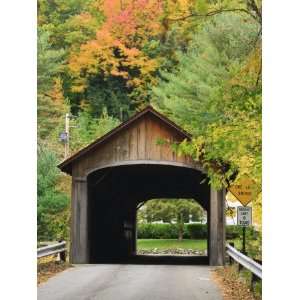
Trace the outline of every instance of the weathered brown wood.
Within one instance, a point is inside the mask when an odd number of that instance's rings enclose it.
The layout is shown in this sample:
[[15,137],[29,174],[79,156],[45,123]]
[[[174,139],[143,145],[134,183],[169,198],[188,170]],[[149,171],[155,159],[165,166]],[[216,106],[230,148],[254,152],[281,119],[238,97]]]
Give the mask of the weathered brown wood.
[[89,255],[88,232],[88,194],[87,181],[85,180],[73,178],[72,181],[72,198],[71,229],[71,242],[70,261],[73,263],[89,263]]
[[68,166],[62,166],[63,170],[70,167],[72,175],[78,177],[85,177],[96,169],[104,166],[111,165],[116,166],[119,161],[121,163],[140,160],[143,161],[148,160],[153,161],[180,162],[188,167],[199,168],[188,156],[179,156],[171,150],[170,144],[158,145],[158,140],[163,140],[175,142],[180,142],[186,137],[180,132],[153,114],[149,110],[149,114],[145,114],[139,119],[135,119],[131,124],[126,127],[126,130],[117,132],[108,139],[103,142],[89,151],[87,155],[83,155],[70,162]]
[[225,261],[225,210],[224,208],[225,204],[225,190],[223,189],[218,191],[211,189],[210,203],[209,210],[209,216],[208,220],[209,224],[209,263],[213,266],[217,266],[224,265]]
[[[179,157],[172,152],[169,145],[158,145],[157,142],[160,139],[176,140],[171,129],[164,127],[159,127],[158,124],[149,119],[144,119],[139,124],[135,124],[121,135],[112,137],[110,143],[103,144],[99,149],[96,149],[86,157],[82,157],[80,160],[75,162],[73,166],[72,174],[76,176],[85,177],[91,172],[98,168],[109,165],[115,165],[119,162],[124,164],[124,161],[137,161],[142,160],[158,161],[162,160],[168,162],[179,162],[193,168],[195,167],[195,163],[185,156]],[[177,141],[180,142],[180,141],[177,137]]]

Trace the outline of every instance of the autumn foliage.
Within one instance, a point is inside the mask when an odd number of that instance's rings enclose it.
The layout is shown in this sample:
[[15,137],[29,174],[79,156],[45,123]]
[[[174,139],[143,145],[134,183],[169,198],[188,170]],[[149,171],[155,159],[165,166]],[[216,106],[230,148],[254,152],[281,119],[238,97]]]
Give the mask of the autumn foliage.
[[[61,193],[70,198],[70,193],[63,188],[67,183],[61,174],[49,183],[49,170],[55,170],[54,160],[63,160],[64,146],[58,139],[59,133],[63,131],[66,111],[75,116],[71,121],[70,153],[74,152],[127,119],[149,102],[195,136],[190,144],[186,141],[180,145],[171,145],[180,152],[192,155],[206,167],[212,186],[219,187],[243,175],[251,177],[258,187],[254,215],[259,222],[261,214],[261,0],[222,0],[218,1],[196,0],[38,0],[38,74],[37,78],[38,96],[38,141],[41,151],[39,157],[40,173],[38,205],[41,213],[39,221],[41,237],[45,230],[63,219],[67,203]],[[58,206],[56,221],[51,219],[48,209],[53,208],[54,200],[66,206]],[[55,237],[57,227],[55,225],[50,235]]]
[[103,5],[103,9],[105,17],[105,22],[97,32],[95,39],[89,41],[81,46],[79,53],[73,53],[70,58],[69,63],[69,67],[74,77],[78,79],[76,83],[73,87],[73,90],[79,92],[84,90],[86,86],[86,78],[91,75],[116,76],[122,77],[125,80],[128,87],[136,87],[150,83],[154,80],[153,74],[157,69],[159,65],[158,59],[152,58],[143,50],[146,44],[159,37],[161,30],[160,18],[163,11],[161,1],[157,0],[145,1],[147,0],[127,1],[121,1],[117,0],[111,1],[106,0]]

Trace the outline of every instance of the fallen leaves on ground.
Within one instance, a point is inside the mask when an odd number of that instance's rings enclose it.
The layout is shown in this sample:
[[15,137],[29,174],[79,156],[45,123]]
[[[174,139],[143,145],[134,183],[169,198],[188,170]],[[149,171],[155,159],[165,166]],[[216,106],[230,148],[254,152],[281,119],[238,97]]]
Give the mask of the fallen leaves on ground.
[[38,285],[44,282],[45,282],[56,274],[63,271],[71,266],[69,263],[61,261],[56,261],[52,260],[42,261],[38,261],[37,270],[37,281]]
[[214,280],[217,284],[221,290],[224,298],[224,300],[259,300],[262,298],[254,296],[246,282],[245,282],[240,278],[235,266],[228,266],[224,267],[220,267],[213,271],[212,276]]

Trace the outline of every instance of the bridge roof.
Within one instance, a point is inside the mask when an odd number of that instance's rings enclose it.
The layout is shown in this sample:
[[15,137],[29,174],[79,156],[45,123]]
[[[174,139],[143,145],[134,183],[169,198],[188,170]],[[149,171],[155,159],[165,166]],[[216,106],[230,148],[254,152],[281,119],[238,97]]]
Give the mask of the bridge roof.
[[87,146],[83,148],[59,164],[58,167],[63,171],[71,175],[72,164],[78,160],[82,157],[87,155],[93,150],[119,132],[124,131],[133,123],[137,120],[142,118],[148,114],[151,114],[155,116],[162,122],[172,128],[176,131],[184,138],[190,140],[191,135],[176,124],[165,116],[160,113],[151,106],[147,106],[146,108],[139,112],[134,115],[126,121],[122,123],[110,131]]

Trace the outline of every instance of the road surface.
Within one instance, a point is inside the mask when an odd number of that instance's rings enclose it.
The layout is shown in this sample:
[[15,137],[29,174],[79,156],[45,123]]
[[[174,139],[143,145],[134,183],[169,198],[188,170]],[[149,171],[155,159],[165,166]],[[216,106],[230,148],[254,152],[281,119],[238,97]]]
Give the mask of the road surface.
[[79,265],[73,268],[68,269],[52,278],[38,287],[38,300],[143,300],[194,300],[198,299],[205,300],[221,300],[223,299],[219,290],[215,284],[211,279],[210,272],[211,268],[207,266],[189,266],[167,265],[151,265],[104,264],[100,265]]

